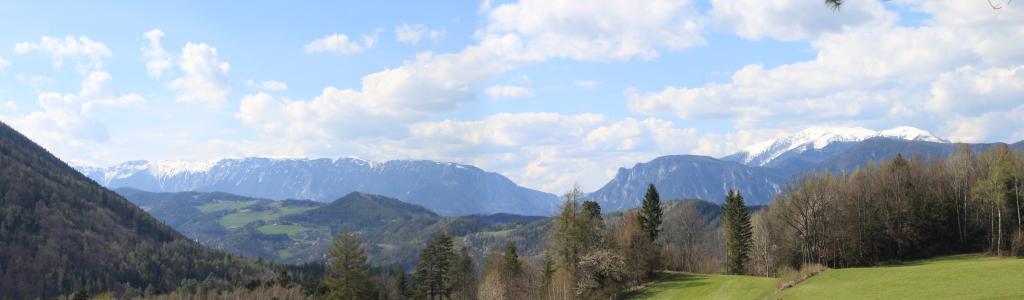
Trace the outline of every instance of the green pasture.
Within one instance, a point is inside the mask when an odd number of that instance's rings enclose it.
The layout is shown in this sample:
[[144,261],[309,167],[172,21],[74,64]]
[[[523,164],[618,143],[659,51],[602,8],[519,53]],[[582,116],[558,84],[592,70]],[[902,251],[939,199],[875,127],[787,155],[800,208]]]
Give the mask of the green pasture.
[[829,270],[774,296],[778,298],[788,299],[1024,299],[1024,260],[1016,259],[1003,259],[965,255],[961,255],[924,260],[894,266]]
[[961,255],[917,261],[893,266],[828,270],[775,295],[777,279],[751,276],[709,275],[671,272],[667,273],[656,283],[633,294],[626,299],[774,299],[779,298],[788,300],[811,299],[1024,299],[1024,260],[991,258],[969,255]]
[[309,229],[301,226],[291,225],[265,225],[258,228],[260,232],[268,234],[279,234],[283,233],[288,235],[293,239],[297,232],[302,230]]
[[260,212],[242,212],[230,214],[225,216],[220,219],[220,223],[224,226],[229,227],[239,227],[254,221],[259,220],[270,221],[278,218],[284,215],[292,214],[314,209],[309,207],[302,207],[304,208],[286,209],[282,208],[281,210],[282,214],[273,213],[271,210]]
[[773,293],[778,280],[774,278],[728,275],[710,275],[679,272],[668,272],[660,275],[664,277],[658,282],[635,293],[626,299],[758,299],[763,298]]
[[195,207],[204,213],[222,210],[231,208],[234,209],[239,209],[246,206],[254,204],[258,201],[255,200],[251,201],[242,202],[238,201],[218,201],[214,203]]

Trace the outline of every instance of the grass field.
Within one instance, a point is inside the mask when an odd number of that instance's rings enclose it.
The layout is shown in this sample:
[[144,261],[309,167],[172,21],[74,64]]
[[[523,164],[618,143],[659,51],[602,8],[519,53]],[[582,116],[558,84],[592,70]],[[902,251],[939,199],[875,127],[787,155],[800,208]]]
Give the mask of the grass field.
[[230,208],[237,209],[250,205],[254,204],[258,201],[252,201],[243,202],[233,201],[218,201],[215,203],[195,207],[204,213],[226,209]]
[[675,272],[668,272],[662,280],[637,292],[626,299],[758,299],[763,298],[773,293],[778,280],[774,278],[726,275],[710,275]]
[[481,235],[486,236],[496,236],[494,235],[504,234],[509,232],[513,230],[511,229],[507,230],[501,231],[490,231],[480,232]]
[[961,255],[919,261],[893,266],[828,270],[778,294],[773,293],[778,279],[747,276],[708,275],[684,273],[669,273],[664,279],[632,295],[627,299],[797,299],[1020,299],[1024,299],[1024,290],[1019,287],[1024,280],[1024,260],[991,258],[968,255]]
[[292,214],[314,209],[310,207],[303,207],[305,208],[281,209],[282,214],[271,213],[273,211],[253,212],[243,212],[226,215],[219,220],[221,224],[228,227],[239,227],[254,221],[259,220],[267,221],[276,219],[283,215]]
[[278,257],[281,259],[286,259],[294,255],[287,250],[278,250]]
[[291,225],[265,225],[258,228],[260,232],[268,234],[277,234],[284,233],[289,235],[289,237],[294,238],[295,234],[299,231],[309,229],[301,226]]
[[1024,280],[1024,260],[1016,259],[1002,259],[964,255],[925,260],[895,266],[828,270],[774,296],[786,299],[988,299],[1024,299],[1024,289],[1020,288]]

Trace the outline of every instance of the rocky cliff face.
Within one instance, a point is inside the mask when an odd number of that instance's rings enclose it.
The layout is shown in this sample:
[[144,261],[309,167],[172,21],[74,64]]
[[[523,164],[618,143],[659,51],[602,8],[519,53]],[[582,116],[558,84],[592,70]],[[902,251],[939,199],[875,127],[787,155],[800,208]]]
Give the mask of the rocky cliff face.
[[695,198],[721,203],[729,189],[739,190],[748,204],[767,204],[773,196],[781,191],[785,184],[785,179],[762,168],[746,166],[740,163],[721,161],[710,157],[689,155],[661,156],[647,163],[638,163],[631,169],[620,168],[618,174],[610,182],[600,189],[588,195],[588,199],[598,201],[604,211],[608,212],[627,209],[640,206],[648,185],[654,183],[662,200]]

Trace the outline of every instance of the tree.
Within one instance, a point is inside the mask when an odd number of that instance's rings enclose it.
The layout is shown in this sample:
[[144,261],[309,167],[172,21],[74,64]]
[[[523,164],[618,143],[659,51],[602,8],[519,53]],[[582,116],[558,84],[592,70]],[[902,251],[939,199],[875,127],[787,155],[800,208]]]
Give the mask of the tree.
[[291,287],[291,277],[287,270],[282,270],[279,274],[278,278],[277,276],[276,284],[280,285],[281,287],[287,289]]
[[394,278],[394,289],[396,298],[404,300],[412,297],[413,296],[409,286],[409,281],[407,275],[400,264],[395,271],[396,274]]
[[748,259],[748,254],[750,247],[752,235],[751,219],[743,198],[738,191],[729,190],[728,194],[722,207],[724,226],[727,233],[727,250],[728,252],[726,261],[728,274],[742,274],[745,265]]
[[315,273],[311,272],[305,278],[303,282],[301,290],[303,294],[307,297],[313,297],[321,295],[326,295],[328,291],[325,286],[322,285],[320,276],[316,275]]
[[[560,213],[555,216],[555,224],[552,228],[552,241],[560,259],[561,267],[565,269],[571,274],[575,274],[577,266],[581,258],[587,254],[600,240],[599,228],[595,228],[604,222],[600,222],[600,207],[596,203],[587,205],[583,200],[583,193],[581,185],[577,182],[572,189],[563,194],[564,202],[558,206]],[[583,209],[586,204],[587,209]]]
[[467,247],[463,246],[452,270],[454,274],[454,290],[457,294],[459,299],[477,299],[476,277],[474,271],[472,259],[468,251]]
[[374,294],[374,284],[369,275],[369,259],[361,242],[352,232],[346,230],[334,237],[332,248],[328,251],[330,255],[330,276],[326,278],[326,284],[330,289],[330,297],[334,299],[364,299]]
[[453,249],[453,241],[452,237],[449,233],[450,230],[445,230],[423,248],[419,257],[421,261],[417,266],[413,278],[420,283],[418,290],[418,298],[442,299],[449,298],[453,290],[453,284],[451,284],[452,273],[451,270],[456,259],[456,255]]
[[519,260],[519,257],[516,251],[515,245],[510,241],[506,248],[506,250],[502,258],[502,269],[505,274],[507,274],[507,278],[511,278],[519,275],[522,271],[522,266]]
[[650,183],[643,200],[641,209],[637,217],[642,229],[648,236],[651,241],[655,241],[662,230],[661,226],[662,222],[663,212],[660,201],[660,197],[654,185]]

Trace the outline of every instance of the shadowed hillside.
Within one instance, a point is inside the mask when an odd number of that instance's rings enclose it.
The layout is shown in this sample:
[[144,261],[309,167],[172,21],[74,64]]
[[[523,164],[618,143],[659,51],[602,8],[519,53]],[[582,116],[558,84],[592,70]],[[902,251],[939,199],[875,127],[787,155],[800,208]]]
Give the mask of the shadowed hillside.
[[210,288],[223,285],[223,279],[245,268],[247,276],[272,274],[269,268],[220,251],[210,249],[188,239],[151,216],[137,206],[79,173],[38,145],[5,124],[0,124],[0,216],[0,278],[0,295],[15,297],[51,297],[84,289],[91,292],[102,289],[119,294],[137,292],[137,288],[158,288],[165,291],[177,289],[184,279],[190,279],[192,287],[203,286]]

